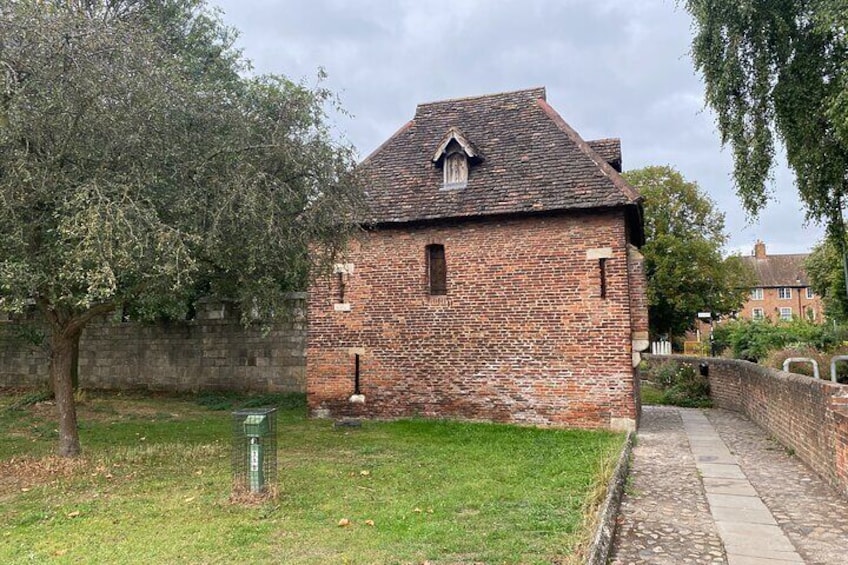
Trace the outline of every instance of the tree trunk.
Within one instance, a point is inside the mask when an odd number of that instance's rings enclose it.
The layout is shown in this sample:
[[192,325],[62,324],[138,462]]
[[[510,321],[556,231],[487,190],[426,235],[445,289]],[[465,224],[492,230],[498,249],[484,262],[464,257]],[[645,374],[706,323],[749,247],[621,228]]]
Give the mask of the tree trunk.
[[81,451],[77,423],[72,376],[75,350],[79,348],[80,331],[61,331],[54,327],[51,337],[50,376],[57,408],[59,424],[59,434],[58,455],[64,457],[74,457],[79,455]]

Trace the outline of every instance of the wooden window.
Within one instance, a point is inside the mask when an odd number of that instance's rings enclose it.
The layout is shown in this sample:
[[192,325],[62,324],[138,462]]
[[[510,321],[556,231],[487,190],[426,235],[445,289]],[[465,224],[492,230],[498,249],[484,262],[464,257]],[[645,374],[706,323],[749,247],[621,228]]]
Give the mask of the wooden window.
[[779,310],[779,314],[780,320],[788,321],[792,321],[792,307],[781,307]]
[[791,299],[792,297],[792,291],[791,287],[782,287],[778,289],[779,300],[780,299]]
[[451,153],[446,157],[444,165],[444,188],[449,189],[458,189],[467,187],[468,175],[468,166],[467,157],[463,151],[458,151]]
[[813,299],[814,297],[814,293],[812,288],[808,287],[806,289],[806,298],[809,299]]
[[763,289],[761,288],[753,288],[751,292],[751,300],[763,300]]
[[763,320],[765,316],[764,315],[764,309],[762,308],[753,308],[752,311],[752,318],[755,320]]
[[444,245],[438,244],[427,245],[428,285],[430,295],[447,295],[447,271]]

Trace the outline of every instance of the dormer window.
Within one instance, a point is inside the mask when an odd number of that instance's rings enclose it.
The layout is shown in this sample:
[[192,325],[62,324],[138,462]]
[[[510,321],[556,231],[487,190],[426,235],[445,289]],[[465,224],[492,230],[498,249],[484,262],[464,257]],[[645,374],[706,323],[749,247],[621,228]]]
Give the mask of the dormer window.
[[467,187],[468,175],[468,157],[458,144],[454,140],[449,146],[443,167],[444,177],[444,189],[459,189]]
[[443,169],[443,189],[447,190],[462,189],[466,188],[469,178],[470,169],[472,165],[482,162],[483,159],[479,152],[457,128],[450,128],[434,154],[432,160],[435,165]]

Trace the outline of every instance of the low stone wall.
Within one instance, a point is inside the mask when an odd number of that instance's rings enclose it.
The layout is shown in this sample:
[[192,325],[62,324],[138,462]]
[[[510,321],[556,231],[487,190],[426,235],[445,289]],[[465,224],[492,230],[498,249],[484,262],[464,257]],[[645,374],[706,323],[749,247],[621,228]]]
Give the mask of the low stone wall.
[[[305,392],[305,346],[306,342],[305,293],[295,294],[291,321],[275,325],[267,334],[257,325],[245,329],[231,303],[204,303],[198,307],[197,320],[152,325],[103,319],[89,324],[84,331],[80,343],[79,376],[81,388],[126,390],[141,389],[175,392],[209,390],[228,390],[266,392]],[[21,386],[46,385],[48,381],[49,349],[47,345],[33,346],[22,335],[23,328],[43,329],[30,323],[0,322],[0,386]]]
[[844,495],[848,497],[848,386],[764,367],[750,362],[717,358],[703,358],[677,355],[663,356],[645,355],[646,360],[653,365],[671,360],[692,365],[697,372],[701,364],[706,364],[712,395],[715,406],[743,413],[793,452]]

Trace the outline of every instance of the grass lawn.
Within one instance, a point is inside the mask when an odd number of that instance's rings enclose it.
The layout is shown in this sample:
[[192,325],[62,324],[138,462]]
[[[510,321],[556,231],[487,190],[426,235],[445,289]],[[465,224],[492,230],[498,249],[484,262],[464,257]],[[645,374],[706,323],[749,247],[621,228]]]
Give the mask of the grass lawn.
[[355,563],[575,563],[576,549],[592,533],[584,518],[586,501],[602,492],[625,436],[606,432],[543,430],[511,426],[437,421],[365,422],[360,429],[333,428],[332,422],[307,419],[302,404],[283,397],[263,399],[282,403],[278,417],[278,493],[275,500],[252,506],[231,503],[231,398],[167,398],[89,394],[78,407],[84,458],[68,461],[50,456],[55,441],[54,406],[33,396],[7,392],[0,397],[0,563]]

